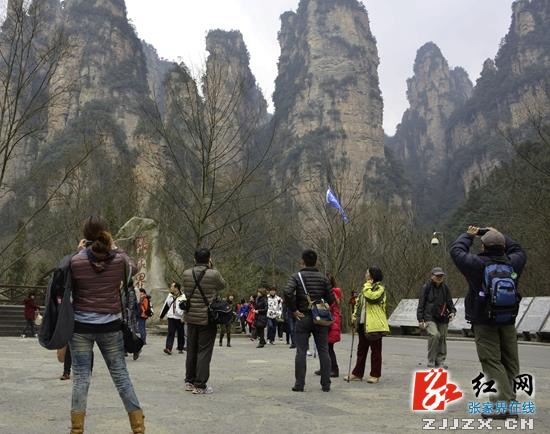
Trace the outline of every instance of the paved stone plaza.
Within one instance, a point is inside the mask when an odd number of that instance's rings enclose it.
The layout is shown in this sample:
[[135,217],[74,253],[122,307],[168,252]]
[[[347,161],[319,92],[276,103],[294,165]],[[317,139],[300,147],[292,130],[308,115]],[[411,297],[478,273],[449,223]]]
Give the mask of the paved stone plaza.
[[[183,391],[185,355],[166,356],[162,353],[164,337],[151,335],[142,357],[137,361],[128,360],[132,379],[146,416],[146,432],[155,434],[176,433],[204,434],[231,433],[263,434],[272,433],[336,433],[341,434],[421,432],[423,415],[413,414],[410,409],[411,374],[424,360],[426,342],[422,339],[391,337],[385,338],[383,353],[383,376],[380,384],[346,383],[340,378],[334,379],[331,394],[320,391],[319,378],[312,373],[318,366],[318,359],[309,358],[306,393],[290,392],[293,381],[293,353],[282,341],[259,350],[248,338],[234,337],[231,348],[215,346],[210,385],[216,390],[212,395],[197,396]],[[55,353],[42,349],[35,339],[0,338],[0,434],[55,434],[68,432],[70,404],[71,382],[58,380],[63,366],[57,362]],[[128,434],[129,426],[124,409],[99,353],[96,348],[96,363],[88,402],[87,433]],[[550,346],[522,344],[520,348],[522,371],[534,374],[536,381],[536,398],[535,433],[550,433]],[[480,372],[473,341],[449,341],[449,361],[452,381],[458,384],[465,393],[465,398],[446,413],[446,417],[455,418],[467,417],[467,402],[474,400],[470,382]],[[347,371],[351,336],[345,336],[344,341],[336,346],[341,372]],[[505,429],[502,422],[494,422],[494,429]]]

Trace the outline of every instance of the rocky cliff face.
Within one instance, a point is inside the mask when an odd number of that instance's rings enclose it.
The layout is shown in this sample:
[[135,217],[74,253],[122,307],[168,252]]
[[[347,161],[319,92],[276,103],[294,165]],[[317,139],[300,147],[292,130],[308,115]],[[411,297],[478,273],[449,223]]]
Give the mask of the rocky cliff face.
[[[160,87],[157,83],[166,67],[148,47],[144,48],[127,18],[124,0],[66,0],[61,7],[57,0],[38,3],[46,8],[47,16],[43,21],[46,28],[62,22],[69,37],[70,48],[55,73],[49,90],[50,94],[58,92],[60,96],[48,106],[43,134],[25,156],[29,162],[19,174],[21,181],[17,189],[17,198],[24,196],[28,201],[18,200],[7,207],[12,215],[24,215],[26,207],[39,203],[59,181],[75,161],[91,150],[89,161],[72,175],[60,192],[64,199],[61,205],[66,206],[74,200],[83,208],[88,200],[92,207],[113,210],[113,221],[126,219],[140,208],[140,204],[135,202],[136,190],[142,188],[139,164],[145,147],[151,151],[151,143],[133,139],[142,122],[143,106],[153,99],[152,89]],[[50,210],[55,214],[58,202],[50,202]],[[34,183],[29,177],[46,181]],[[96,200],[97,206],[91,205]]]
[[550,3],[546,0],[520,0],[513,4],[512,23],[494,61],[490,59],[485,61],[481,75],[472,91],[466,75],[460,68],[450,71],[439,51],[432,43],[420,48],[415,65],[415,75],[408,83],[408,95],[411,106],[404,116],[395,136],[387,141],[405,167],[415,186],[414,201],[419,223],[428,224],[447,216],[465,198],[472,186],[482,184],[494,168],[511,157],[515,151],[505,137],[511,131],[517,137],[528,138],[533,132],[529,125],[529,118],[535,111],[549,113],[550,41]]
[[250,57],[241,33],[237,31],[212,30],[206,36],[206,49],[209,54],[206,63],[206,78],[203,83],[203,92],[206,104],[209,110],[213,110],[219,114],[218,128],[225,143],[220,144],[226,155],[223,159],[230,159],[232,164],[245,164],[248,154],[254,150],[258,130],[268,121],[267,108],[267,103],[250,69],[249,59]]
[[464,104],[471,95],[473,86],[465,70],[458,67],[451,70],[440,50],[434,43],[430,42],[421,47],[417,53],[414,68],[414,76],[407,81],[408,90],[407,95],[410,105],[396,131],[394,149],[397,157],[404,161],[406,168],[416,174],[432,175],[440,169],[445,162],[447,154],[445,135],[446,125],[453,112]]
[[464,197],[473,185],[483,183],[491,171],[490,169],[509,159],[515,152],[505,138],[506,132],[513,132],[516,137],[526,138],[535,133],[530,126],[530,118],[535,112],[550,114],[550,31],[550,3],[546,0],[520,0],[513,4],[512,22],[508,33],[504,39],[494,61],[488,59],[484,64],[482,73],[476,84],[472,96],[463,107],[456,111],[448,122],[447,140],[450,150],[449,171],[462,182],[458,187],[458,197]]
[[338,189],[348,200],[356,191],[364,202],[372,192],[367,178],[377,178],[385,161],[382,122],[383,106],[377,72],[379,62],[376,41],[371,32],[367,12],[357,0],[302,0],[296,13],[288,12],[281,16],[282,25],[279,35],[281,50],[274,96],[275,110],[275,124],[279,132],[277,142],[282,158],[273,175],[281,181],[294,176],[293,187],[299,196],[321,189],[338,178],[341,184]]

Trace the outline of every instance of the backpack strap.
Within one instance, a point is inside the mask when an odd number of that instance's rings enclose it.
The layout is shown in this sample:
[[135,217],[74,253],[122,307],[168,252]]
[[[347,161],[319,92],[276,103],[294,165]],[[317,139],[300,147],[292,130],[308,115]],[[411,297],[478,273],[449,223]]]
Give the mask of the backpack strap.
[[303,288],[309,304],[310,304],[311,306],[312,302],[311,298],[308,292],[303,278],[301,274],[301,272],[299,272],[298,275],[301,282],[301,284]]
[[209,305],[208,301],[202,290],[200,283],[202,280],[207,270],[207,268],[205,268],[200,274],[198,278],[195,272],[195,269],[192,270],[193,277],[195,284],[195,286],[189,298],[189,303],[191,303],[191,299],[196,289],[199,289],[200,293],[207,308]]

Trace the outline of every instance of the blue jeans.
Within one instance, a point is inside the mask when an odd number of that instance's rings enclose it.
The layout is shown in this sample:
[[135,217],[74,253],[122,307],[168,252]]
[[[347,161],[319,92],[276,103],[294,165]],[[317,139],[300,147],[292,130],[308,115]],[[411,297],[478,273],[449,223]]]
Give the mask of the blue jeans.
[[273,342],[275,341],[275,339],[277,331],[277,323],[276,319],[268,318],[267,331],[267,337],[268,341]]
[[144,343],[145,345],[146,341],[146,319],[140,318],[138,318],[137,323],[138,332]]
[[72,402],[72,411],[85,411],[87,406],[87,397],[90,384],[90,377],[94,342],[98,345],[114,383],[128,413],[141,408],[127,370],[122,332],[117,332],[90,334],[74,334],[69,343],[72,359],[73,379]]

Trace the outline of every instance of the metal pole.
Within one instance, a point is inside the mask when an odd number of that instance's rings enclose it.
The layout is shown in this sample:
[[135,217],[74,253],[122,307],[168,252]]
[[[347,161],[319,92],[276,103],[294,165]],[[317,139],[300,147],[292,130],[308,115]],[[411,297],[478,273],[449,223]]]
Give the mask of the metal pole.
[[350,382],[351,372],[352,359],[353,355],[354,338],[355,332],[353,328],[352,329],[352,339],[351,343],[350,356],[348,372],[347,380],[348,384]]

